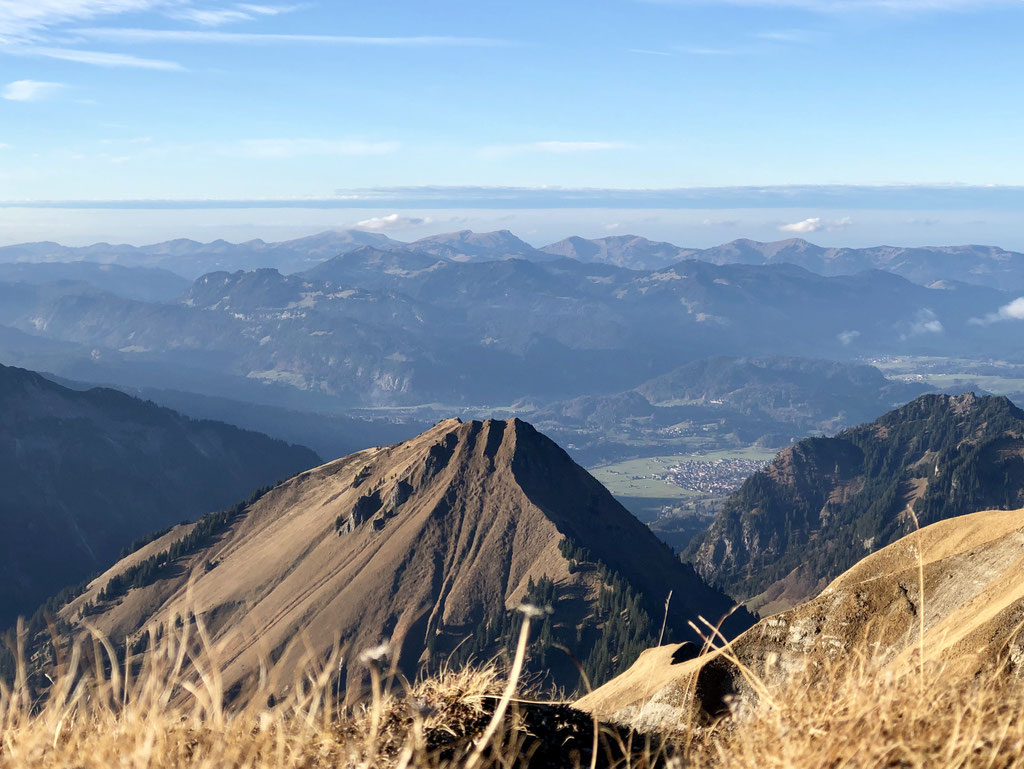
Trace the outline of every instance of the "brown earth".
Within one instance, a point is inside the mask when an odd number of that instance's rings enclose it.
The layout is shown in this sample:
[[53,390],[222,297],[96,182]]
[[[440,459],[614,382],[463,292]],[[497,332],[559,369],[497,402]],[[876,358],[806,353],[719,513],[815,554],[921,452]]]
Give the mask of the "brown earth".
[[411,674],[432,648],[443,654],[472,634],[492,607],[515,608],[524,597],[530,580],[553,579],[562,598],[555,622],[576,623],[593,611],[599,587],[593,570],[574,568],[559,547],[566,537],[618,573],[632,588],[660,605],[670,588],[674,593],[668,625],[682,628],[697,614],[718,618],[728,611],[732,602],[708,586],[555,444],[522,421],[444,421],[409,442],[363,451],[301,474],[268,493],[246,509],[213,542],[171,564],[156,580],[109,601],[99,595],[112,577],[179,542],[196,524],[178,528],[112,567],[60,613],[75,628],[93,627],[120,643],[138,641],[151,623],[168,623],[192,610],[202,618],[217,649],[226,690],[243,685],[269,659],[287,682],[309,652],[320,654],[340,643],[346,660],[353,662],[362,651],[386,642]]

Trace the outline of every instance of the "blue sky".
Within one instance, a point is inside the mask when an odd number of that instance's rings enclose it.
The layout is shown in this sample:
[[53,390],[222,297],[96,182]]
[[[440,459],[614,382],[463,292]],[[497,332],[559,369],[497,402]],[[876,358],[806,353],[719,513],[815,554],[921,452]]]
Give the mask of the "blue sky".
[[[631,226],[694,244],[734,237],[813,236],[824,242],[986,240],[1024,248],[1019,195],[986,197],[965,186],[1024,186],[1024,100],[1020,99],[1024,2],[1017,0],[736,0],[447,2],[292,2],[214,3],[201,0],[0,0],[0,202],[0,242],[34,239],[52,231],[68,240],[144,240],[171,235],[288,236],[312,229],[361,223],[412,235],[460,224],[479,229],[506,221],[534,239],[584,230],[587,235]],[[709,192],[697,203],[664,196],[656,206],[592,194],[582,206],[552,205],[550,196],[530,191],[547,187],[637,190],[765,186],[743,200]],[[134,201],[152,199],[195,200],[193,207],[169,211],[21,207],[23,201]],[[354,208],[218,209],[216,200],[341,198]],[[891,193],[836,195],[836,188],[942,185],[938,204],[932,189],[894,206]],[[504,212],[464,187],[518,187],[521,200]],[[798,205],[778,188],[802,184]],[[451,187],[439,209],[436,191],[417,188]],[[401,194],[364,191],[399,187]]]

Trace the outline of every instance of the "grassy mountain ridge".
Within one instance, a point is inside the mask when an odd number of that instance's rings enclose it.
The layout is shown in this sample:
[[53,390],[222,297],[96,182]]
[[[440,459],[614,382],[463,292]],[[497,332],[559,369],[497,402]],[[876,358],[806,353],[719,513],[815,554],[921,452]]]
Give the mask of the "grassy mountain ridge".
[[[908,677],[919,700],[925,687],[940,689],[943,682],[981,680],[991,687],[1016,690],[1022,662],[1019,633],[1024,597],[1022,546],[1024,539],[1024,509],[982,511],[928,525],[861,559],[831,582],[820,595],[791,609],[763,619],[734,641],[729,652],[718,651],[679,663],[674,645],[647,650],[631,670],[581,700],[577,705],[600,717],[630,723],[640,729],[669,728],[722,707],[724,695],[751,706],[763,697],[816,696],[821,708],[843,710],[843,697],[861,688],[878,692],[881,681]],[[908,718],[912,710],[905,704],[904,709],[878,717]]]

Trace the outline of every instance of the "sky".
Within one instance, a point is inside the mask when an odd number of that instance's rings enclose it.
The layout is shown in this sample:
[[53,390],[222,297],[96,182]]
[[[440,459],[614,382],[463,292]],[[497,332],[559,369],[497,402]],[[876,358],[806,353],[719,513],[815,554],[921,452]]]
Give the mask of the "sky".
[[694,246],[749,236],[767,240],[799,236],[830,244],[986,242],[1024,250],[1024,102],[1022,98],[1024,0],[440,0],[220,3],[194,0],[0,0],[0,243],[33,240],[151,242],[172,236],[282,239],[332,227],[358,226],[413,238],[444,229],[509,229],[534,242],[628,231]]

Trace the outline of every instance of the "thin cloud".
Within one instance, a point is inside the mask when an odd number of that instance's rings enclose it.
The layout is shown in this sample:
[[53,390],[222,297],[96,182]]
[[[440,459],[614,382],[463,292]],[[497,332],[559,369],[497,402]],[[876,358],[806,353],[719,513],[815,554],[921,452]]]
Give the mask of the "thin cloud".
[[125,28],[82,28],[74,30],[76,34],[90,39],[128,44],[144,44],[160,42],[207,44],[315,44],[386,47],[493,47],[512,45],[507,41],[490,38],[445,36],[378,37],[337,35],[263,33],[242,33],[205,30],[180,30]]
[[360,221],[353,225],[353,229],[371,231],[386,231],[403,230],[432,223],[430,218],[408,217],[395,213],[390,215],[375,217]]
[[[869,186],[843,185],[812,185],[733,187],[646,188],[471,186],[425,186],[342,188],[329,197],[279,198],[140,200],[131,199],[85,200],[0,200],[0,207],[25,206],[36,208],[172,209],[301,207],[330,209],[367,208],[395,210],[433,209],[516,210],[608,209],[653,210],[816,210],[905,211],[909,212],[994,209],[1000,211],[1018,211],[1024,208],[1024,186],[915,185]],[[239,153],[238,144],[214,146],[213,151]],[[847,219],[833,220],[840,226],[853,223]]]
[[244,140],[229,148],[230,154],[239,154],[250,157],[274,159],[308,156],[369,156],[390,154],[401,148],[398,142],[370,142],[351,140],[293,139],[274,138],[270,139]]
[[794,29],[790,30],[771,30],[758,33],[754,36],[759,39],[773,42],[792,43],[801,43],[808,42],[812,37],[811,33],[805,30]]
[[244,11],[236,9],[208,9],[186,8],[174,14],[175,18],[193,22],[205,26],[219,26],[225,24],[250,20],[252,15]]
[[943,325],[936,315],[932,310],[926,308],[918,311],[910,327],[910,335],[914,336],[943,333],[944,329]]
[[21,101],[26,102],[43,100],[64,88],[64,84],[52,82],[29,80],[18,80],[7,84],[0,92],[0,98],[11,101]]
[[526,153],[570,154],[626,149],[630,145],[620,142],[598,141],[540,141],[538,142],[487,146],[481,149],[480,154],[487,156],[503,156],[515,154]]
[[248,21],[263,16],[274,16],[295,11],[300,7],[296,5],[288,6],[274,6],[240,3],[231,8],[220,9],[186,8],[180,9],[173,13],[173,17],[196,23],[205,26],[220,26],[225,24]]
[[674,54],[665,51],[631,48],[627,52],[643,55],[665,57],[673,57]]
[[34,56],[111,68],[135,68],[168,71],[184,71],[185,69],[181,64],[172,61],[146,58],[120,53],[73,49],[31,46],[8,49],[7,52],[21,55]]
[[972,325],[990,325],[998,322],[1020,320],[1024,320],[1024,297],[1020,297],[1009,303],[1001,307],[995,313],[990,313],[982,318],[974,318],[969,321]]
[[678,50],[686,54],[700,56],[732,56],[743,52],[737,49],[702,47],[683,47]]
[[997,313],[1000,319],[1007,320],[1024,320],[1024,296],[1002,307]]
[[165,4],[167,0],[33,0],[27,3],[16,0],[0,0],[0,38],[14,39],[23,42],[36,38],[42,32],[61,25],[120,14],[146,11]]
[[909,13],[916,13],[954,11],[980,11],[987,8],[1019,6],[1019,0],[640,0],[649,4],[668,5],[703,5],[708,6],[719,5],[742,6],[754,8],[788,8],[820,13],[842,13],[862,11]]
[[852,224],[852,220],[848,216],[837,220],[827,221],[820,217],[813,217],[794,223],[784,224],[778,227],[779,232],[794,234],[810,234],[822,231],[833,231],[845,229]]
[[917,310],[912,320],[897,325],[905,329],[900,335],[900,340],[906,340],[914,337],[938,334],[944,333],[945,329],[935,312],[927,308]]
[[825,228],[826,226],[820,217],[813,217],[798,222],[782,225],[778,227],[779,231],[786,233],[803,234],[809,234],[817,232]]

